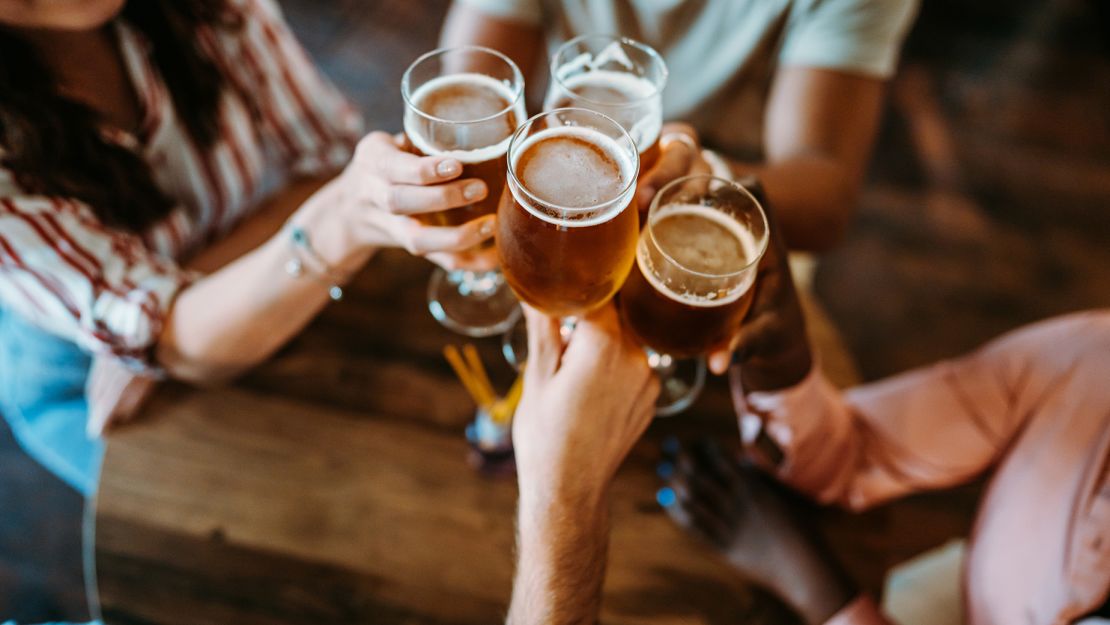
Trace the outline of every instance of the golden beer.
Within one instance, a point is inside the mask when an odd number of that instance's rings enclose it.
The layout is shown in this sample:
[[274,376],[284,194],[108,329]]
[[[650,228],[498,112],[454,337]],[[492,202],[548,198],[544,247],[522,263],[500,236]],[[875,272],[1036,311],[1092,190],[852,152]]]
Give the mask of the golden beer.
[[660,156],[659,142],[662,125],[662,111],[655,85],[648,79],[624,72],[599,70],[566,78],[560,88],[556,88],[549,108],[573,107],[577,106],[602,113],[612,118],[624,127],[638,147],[640,158],[640,176],[652,168]]
[[450,156],[463,163],[463,171],[458,179],[477,178],[485,182],[489,193],[484,200],[446,211],[416,215],[417,219],[429,225],[454,226],[496,211],[499,197],[504,187],[508,144],[519,123],[526,118],[521,84],[483,73],[462,71],[435,76],[417,86],[406,96],[407,104],[404,122],[405,132],[416,153],[427,156]]
[[[507,151],[518,123],[525,119],[524,82],[520,71],[508,57],[494,50],[478,46],[459,46],[434,50],[423,55],[411,64],[402,77],[401,93],[405,103],[403,127],[413,151],[422,155],[454,158],[462,164],[460,177],[450,183],[457,188],[460,180],[481,179],[489,192],[484,199],[467,205],[430,213],[416,214],[415,218],[429,226],[456,226],[494,212],[505,185]],[[520,313],[519,303],[497,270],[475,271],[463,265],[450,271],[438,268],[431,275],[428,290],[428,311],[444,326],[459,333],[478,337],[499,334],[513,326]],[[494,244],[488,239],[477,247],[487,249]],[[466,253],[455,257],[461,263],[466,263]]]
[[739,224],[714,209],[696,205],[677,205],[659,214],[651,221],[651,233],[643,236],[637,248],[637,269],[633,271],[621,292],[620,302],[623,322],[645,346],[680,359],[694,357],[727,343],[739,328],[752,302],[754,272],[743,278],[731,280],[721,278],[737,275],[758,259],[756,238]]
[[[509,154],[510,177],[498,211],[497,247],[505,278],[520,299],[552,316],[580,316],[605,303],[622,287],[634,261],[638,231],[638,214],[631,205],[637,168],[635,146],[614,121],[588,111],[565,109],[539,115],[519,131]],[[585,125],[555,125],[547,127],[534,121],[549,115],[588,116],[612,133],[619,132],[623,139],[615,140],[611,135]]]

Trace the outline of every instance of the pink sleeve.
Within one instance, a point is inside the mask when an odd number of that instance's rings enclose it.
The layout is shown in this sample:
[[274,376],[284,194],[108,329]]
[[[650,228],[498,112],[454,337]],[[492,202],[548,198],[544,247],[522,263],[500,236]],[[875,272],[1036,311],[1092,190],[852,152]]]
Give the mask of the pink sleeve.
[[208,33],[219,63],[254,109],[274,146],[281,152],[292,171],[305,175],[320,175],[334,172],[348,162],[363,131],[363,122],[359,113],[347,99],[320,71],[287,25],[277,4],[272,0],[234,0],[234,4],[243,17],[242,29],[228,33]]
[[[1081,314],[1033,325],[1003,337],[965,357],[944,362],[840,393],[816,368],[802,383],[781,392],[744,394],[741,381],[734,371],[733,388],[743,440],[755,459],[775,471],[781,479],[821,501],[859,510],[917,490],[947,487],[966,481],[985,470],[1000,456],[1046,390],[1059,384],[1061,376],[1069,376],[1093,323],[1106,324],[1110,316],[1104,312]],[[783,455],[774,462],[759,451],[766,438],[774,442]]]
[[44,329],[71,341],[88,352],[110,354],[137,368],[154,369],[151,348],[158,342],[165,318],[177,293],[197,276],[180,268],[173,261],[149,250],[139,236],[104,227],[86,205],[68,199],[29,195],[0,198],[0,303]]
[[864,595],[857,598],[833,615],[824,625],[891,625],[889,620],[884,617],[870,597]]

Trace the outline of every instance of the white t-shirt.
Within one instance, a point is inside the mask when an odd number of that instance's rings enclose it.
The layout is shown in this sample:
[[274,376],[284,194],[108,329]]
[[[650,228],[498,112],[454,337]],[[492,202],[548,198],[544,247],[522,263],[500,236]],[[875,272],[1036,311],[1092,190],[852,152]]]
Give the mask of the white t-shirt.
[[826,68],[885,79],[893,74],[903,40],[915,14],[919,0],[456,0],[496,17],[543,25],[552,46],[583,33],[621,34],[651,45],[665,58],[670,74],[663,96],[666,119],[689,121],[697,127],[707,145],[739,158],[761,158],[764,107],[776,66],[784,65]]

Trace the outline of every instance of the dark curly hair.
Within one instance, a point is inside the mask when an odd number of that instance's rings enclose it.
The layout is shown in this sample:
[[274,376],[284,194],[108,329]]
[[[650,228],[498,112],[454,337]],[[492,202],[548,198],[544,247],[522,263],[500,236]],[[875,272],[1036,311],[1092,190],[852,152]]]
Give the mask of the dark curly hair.
[[[89,205],[99,219],[108,226],[140,233],[170,212],[176,203],[159,189],[148,166],[138,154],[102,139],[99,114],[86,105],[60,94],[54,76],[33,47],[15,34],[0,28],[0,165],[12,172],[17,183],[30,193],[75,198]],[[238,27],[238,18],[222,0],[132,0],[123,8],[122,17],[151,43],[153,62],[164,79],[178,115],[198,147],[206,150],[217,140],[220,99],[227,79],[198,43],[197,30],[205,27],[231,29]]]

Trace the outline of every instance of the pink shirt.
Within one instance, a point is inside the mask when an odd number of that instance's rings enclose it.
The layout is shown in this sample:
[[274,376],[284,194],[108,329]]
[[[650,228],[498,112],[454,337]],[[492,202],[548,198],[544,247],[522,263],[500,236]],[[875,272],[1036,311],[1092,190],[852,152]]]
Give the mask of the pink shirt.
[[[781,392],[744,394],[734,371],[733,388],[745,445],[756,455],[754,440],[762,428],[786,454],[774,470],[782,480],[821,501],[859,510],[917,491],[954,486],[991,470],[992,474],[970,539],[963,583],[967,621],[970,625],[1069,624],[1104,604],[1110,591],[1110,309],[1077,314],[1042,322],[1004,336],[969,355],[839,393],[816,368],[802,383]],[[856,601],[830,620],[830,625],[855,625],[886,622],[869,601]]]

